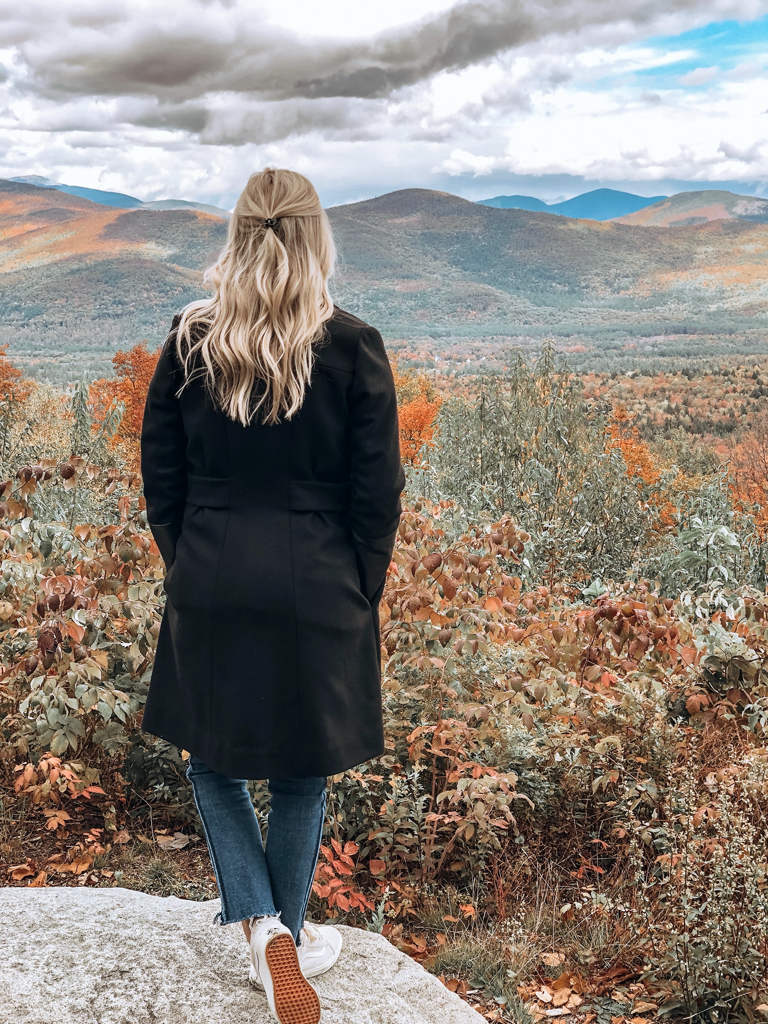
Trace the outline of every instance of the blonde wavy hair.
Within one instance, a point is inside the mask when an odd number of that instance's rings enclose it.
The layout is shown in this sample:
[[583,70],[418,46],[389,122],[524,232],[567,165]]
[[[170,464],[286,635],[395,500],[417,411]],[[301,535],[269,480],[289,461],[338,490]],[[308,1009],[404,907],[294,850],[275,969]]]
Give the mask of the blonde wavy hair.
[[193,377],[204,375],[216,403],[228,417],[246,426],[256,418],[269,425],[292,417],[302,406],[314,363],[314,345],[324,336],[325,324],[334,312],[327,284],[334,267],[335,249],[330,225],[313,185],[303,175],[289,170],[269,168],[252,175],[238,200],[230,222],[227,242],[216,263],[206,271],[205,281],[214,284],[214,297],[186,305],[178,326],[176,346],[185,374],[185,387]]

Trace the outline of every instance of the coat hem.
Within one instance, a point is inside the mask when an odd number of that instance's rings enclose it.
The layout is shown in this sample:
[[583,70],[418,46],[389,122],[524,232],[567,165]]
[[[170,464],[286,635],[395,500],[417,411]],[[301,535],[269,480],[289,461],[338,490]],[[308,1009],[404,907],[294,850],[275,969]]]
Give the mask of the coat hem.
[[327,777],[341,774],[382,755],[386,750],[383,742],[375,747],[361,747],[356,751],[336,760],[303,762],[299,765],[271,763],[269,758],[254,758],[250,762],[235,752],[231,758],[220,757],[203,741],[198,743],[188,737],[184,738],[171,728],[161,727],[161,732],[142,726],[142,732],[169,742],[181,750],[185,750],[205,761],[207,766],[220,774],[232,778],[252,780],[265,780],[270,778],[290,778]]

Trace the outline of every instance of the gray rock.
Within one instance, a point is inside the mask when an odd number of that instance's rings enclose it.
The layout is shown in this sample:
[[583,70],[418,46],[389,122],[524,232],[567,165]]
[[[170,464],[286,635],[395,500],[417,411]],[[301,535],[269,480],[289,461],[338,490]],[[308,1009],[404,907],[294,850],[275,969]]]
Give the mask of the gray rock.
[[[264,995],[248,984],[248,951],[240,925],[221,927],[212,923],[220,901],[197,902],[153,896],[126,889],[22,888],[0,888],[0,1024],[168,1024],[274,1024]],[[314,981],[321,1000],[323,1024],[481,1024],[483,1018],[426,971],[380,936],[345,926],[343,954],[334,968]]]

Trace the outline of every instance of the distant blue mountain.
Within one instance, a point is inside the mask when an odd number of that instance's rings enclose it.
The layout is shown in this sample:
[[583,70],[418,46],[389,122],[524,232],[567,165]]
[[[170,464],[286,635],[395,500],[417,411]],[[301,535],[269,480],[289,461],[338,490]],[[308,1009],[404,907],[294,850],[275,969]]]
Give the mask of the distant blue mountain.
[[499,208],[513,208],[550,213],[573,218],[603,221],[630,214],[669,197],[666,196],[644,197],[625,192],[604,188],[588,192],[559,203],[549,205],[534,197],[520,196],[500,196],[478,202],[483,205]]
[[213,214],[220,217],[229,218],[229,212],[210,205],[180,200],[163,200],[146,203],[139,199],[126,194],[58,183],[39,175],[16,176],[8,180],[35,185],[40,187],[53,189],[83,198],[97,204],[116,208],[135,209],[159,209],[166,210],[191,209]]
[[144,205],[142,201],[126,194],[58,183],[39,175],[17,176],[8,180],[35,185],[40,187],[51,188],[70,194],[78,196],[100,205],[123,208],[138,208]]
[[499,208],[512,208],[540,212],[552,212],[552,209],[543,201],[533,197],[518,195],[500,196],[494,198],[478,201],[478,205],[484,205]]
[[125,194],[94,189],[84,187],[56,184],[51,186],[63,192],[81,197],[100,205],[123,208],[138,208],[144,206],[143,201]]

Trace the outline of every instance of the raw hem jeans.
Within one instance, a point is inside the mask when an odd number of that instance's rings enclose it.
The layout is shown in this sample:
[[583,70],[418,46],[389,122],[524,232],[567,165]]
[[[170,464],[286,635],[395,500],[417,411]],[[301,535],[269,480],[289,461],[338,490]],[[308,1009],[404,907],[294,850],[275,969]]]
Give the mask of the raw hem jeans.
[[268,785],[271,796],[267,843],[263,844],[258,821],[244,780],[231,778],[215,772],[192,754],[186,774],[192,785],[196,804],[203,826],[221,897],[221,910],[213,922],[224,925],[263,915],[278,915],[299,942],[320,848],[326,800],[326,777],[269,779]]

